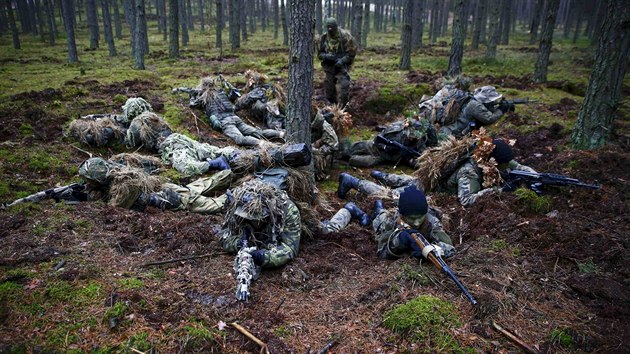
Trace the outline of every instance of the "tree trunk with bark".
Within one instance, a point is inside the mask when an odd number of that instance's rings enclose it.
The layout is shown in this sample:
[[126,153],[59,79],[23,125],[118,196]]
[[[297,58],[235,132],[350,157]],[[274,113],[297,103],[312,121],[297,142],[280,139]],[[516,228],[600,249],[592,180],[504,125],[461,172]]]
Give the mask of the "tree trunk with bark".
[[145,70],[144,60],[145,52],[144,43],[146,35],[146,27],[143,28],[142,22],[146,21],[145,16],[145,9],[144,0],[135,0],[135,10],[136,16],[135,27],[133,30],[134,41],[135,45],[134,52],[134,68],[140,70]]
[[179,7],[178,0],[169,0],[169,58],[174,59],[179,57]]
[[362,37],[362,33],[363,11],[363,0],[353,0],[353,4],[352,11],[353,15],[352,28],[352,34],[358,43],[362,45],[361,41]]
[[323,6],[322,1],[316,1],[316,16],[315,18],[316,22],[315,28],[316,26],[316,32],[319,36],[323,34],[323,22],[324,24],[323,17]]
[[187,46],[189,41],[188,23],[187,19],[186,4],[185,5],[186,0],[178,0],[178,5],[179,19],[181,34],[182,46]]
[[486,49],[486,53],[485,58],[494,60],[496,57],[496,52],[497,44],[500,38],[500,28],[498,24],[500,13],[500,4],[501,0],[488,0],[490,6],[489,21],[488,36],[489,34],[488,44]]
[[547,68],[552,45],[553,34],[560,0],[547,0],[544,13],[540,42],[533,80],[538,83],[542,83],[547,81]]
[[[412,35],[412,50],[416,50],[422,47],[422,40],[424,25],[424,12],[425,0],[414,0],[413,14]],[[403,22],[404,20],[404,14],[403,16]]]
[[103,18],[104,30],[104,35],[106,42],[108,46],[109,56],[112,57],[116,56],[117,54],[115,47],[111,21],[111,17],[109,11],[109,0],[101,0],[102,14]]
[[239,15],[240,21],[241,37],[243,41],[247,41],[248,39],[247,22],[247,8],[246,4],[246,0],[239,0]]
[[279,30],[280,24],[280,16],[279,11],[280,11],[278,3],[279,0],[271,0],[272,2],[272,8],[274,20],[274,39],[278,39]]
[[51,0],[45,0],[44,5],[46,8],[48,27],[49,46],[54,46],[55,44],[55,30],[54,15],[55,15],[53,6]]
[[478,50],[480,41],[482,27],[485,27],[485,23],[483,21],[483,14],[487,12],[487,0],[479,0],[474,18],[474,25],[471,44],[471,49]]
[[234,49],[240,48],[240,5],[240,0],[229,0],[230,5],[229,12],[230,39],[231,47],[234,51]]
[[613,129],[613,122],[617,109],[620,104],[622,87],[630,53],[630,8],[626,0],[608,0],[606,15],[600,31],[601,38],[595,56],[595,61],[584,100],[579,113],[571,138],[574,147],[580,149],[594,149],[605,144],[610,140]]
[[414,0],[405,0],[405,9],[403,17],[403,21],[401,39],[401,53],[399,65],[399,70],[409,70],[411,66],[412,31],[413,33],[412,24],[414,16]]
[[281,0],[280,13],[281,18],[282,22],[283,38],[283,45],[288,46],[289,44],[289,31],[287,27],[287,10],[285,6],[285,0]]
[[12,36],[12,41],[14,49],[21,49],[21,43],[20,45],[19,35],[12,6],[11,0],[6,0],[5,3],[6,8],[7,12],[7,18],[9,22],[9,27],[11,28]]
[[118,40],[122,39],[122,26],[120,13],[119,6],[119,0],[113,0],[112,5],[113,8],[114,26],[116,38]]
[[461,73],[461,64],[463,56],[463,49],[465,37],[464,24],[466,13],[466,8],[463,0],[456,0],[454,9],[453,28],[452,42],[449,59],[449,64],[447,72],[447,76],[454,77]]
[[96,4],[96,0],[86,0],[86,13],[87,23],[89,31],[89,36],[90,44],[89,48],[93,50],[99,47],[99,29],[97,13]]
[[74,12],[74,8],[71,0],[62,0],[63,6],[63,12],[66,31],[67,42],[69,62],[72,63],[78,63],[78,56],[76,46],[74,28],[73,24]]
[[501,34],[500,44],[505,45],[509,45],[509,36],[511,28],[512,13],[511,9],[512,5],[512,0],[503,0],[501,6],[501,18],[500,22]]
[[216,27],[215,25],[216,31],[216,37],[215,44],[218,49],[219,47],[220,56],[222,56],[222,33],[224,20],[223,19],[223,4],[222,0],[216,0]]
[[536,3],[532,15],[531,23],[530,28],[530,38],[529,43],[530,45],[536,43],[538,36],[538,30],[543,9],[545,0],[536,0]]

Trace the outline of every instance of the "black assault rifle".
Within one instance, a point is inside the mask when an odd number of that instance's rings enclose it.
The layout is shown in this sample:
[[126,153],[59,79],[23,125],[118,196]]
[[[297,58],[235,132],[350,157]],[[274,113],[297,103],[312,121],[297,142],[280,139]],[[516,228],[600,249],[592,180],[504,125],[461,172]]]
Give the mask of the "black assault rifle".
[[512,106],[520,104],[527,104],[539,102],[536,100],[531,100],[528,98],[518,98],[516,99],[510,100],[502,99],[497,101],[491,102],[487,104],[491,107],[496,106],[500,106],[504,104],[510,106]]
[[5,209],[15,205],[27,202],[31,202],[36,203],[48,199],[53,199],[57,202],[64,200],[70,202],[74,202],[87,201],[87,195],[84,191],[86,186],[78,183],[74,183],[68,185],[44,190],[16,200],[10,203],[5,202],[0,204],[0,209]]
[[412,158],[418,158],[421,154],[417,151],[414,149],[410,148],[399,142],[387,139],[382,135],[380,134],[376,136],[376,142],[379,143],[383,144],[389,147],[392,147],[397,149],[402,153]]
[[229,100],[234,100],[241,97],[241,93],[239,89],[238,89],[234,86],[227,80],[221,75],[219,75],[219,79],[223,84],[225,88],[229,91],[228,96]]
[[411,236],[418,245],[423,251],[423,255],[437,267],[442,270],[445,274],[451,278],[463,293],[474,306],[478,303],[473,296],[469,292],[466,288],[459,280],[455,275],[450,268],[444,261],[439,254],[435,249],[433,245],[430,244],[422,234],[418,233],[410,233]]
[[577,179],[557,174],[547,173],[536,173],[517,170],[509,172],[506,186],[508,190],[514,190],[521,183],[526,183],[529,188],[538,194],[541,194],[545,186],[574,186],[583,188],[596,189],[602,188],[600,185],[590,184],[584,183]]

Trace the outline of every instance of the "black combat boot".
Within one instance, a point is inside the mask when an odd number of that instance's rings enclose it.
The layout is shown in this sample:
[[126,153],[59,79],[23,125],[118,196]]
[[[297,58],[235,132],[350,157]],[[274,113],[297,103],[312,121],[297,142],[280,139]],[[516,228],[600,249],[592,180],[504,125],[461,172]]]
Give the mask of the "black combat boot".
[[382,200],[378,199],[374,201],[374,206],[373,211],[371,217],[373,219],[384,209],[384,205]]
[[351,202],[348,203],[344,205],[345,210],[346,209],[350,212],[352,219],[356,219],[359,220],[361,226],[368,226],[370,222],[371,221],[369,216],[358,207],[355,203]]
[[354,177],[347,173],[341,173],[339,176],[339,183],[338,187],[337,194],[341,199],[345,199],[348,192],[352,189],[356,189],[360,181],[358,178]]
[[230,167],[226,158],[222,156],[219,157],[215,159],[207,159],[207,161],[209,165],[209,170],[226,170],[230,169]]
[[385,181],[385,177],[389,174],[384,172],[376,170],[372,170],[370,174],[371,176],[372,177],[378,181],[384,183]]
[[141,206],[152,206],[158,208],[162,210],[171,209],[176,209],[180,204],[180,196],[176,192],[169,188],[165,188],[162,192],[158,193],[152,193],[148,194],[142,193],[135,203]]

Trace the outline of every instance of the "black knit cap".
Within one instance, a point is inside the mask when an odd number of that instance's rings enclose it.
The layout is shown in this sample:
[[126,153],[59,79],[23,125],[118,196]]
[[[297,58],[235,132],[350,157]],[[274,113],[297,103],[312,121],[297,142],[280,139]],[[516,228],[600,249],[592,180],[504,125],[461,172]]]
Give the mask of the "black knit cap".
[[512,148],[502,139],[494,139],[493,143],[495,146],[491,154],[491,158],[492,156],[496,160],[497,164],[501,164],[510,162],[514,158],[514,154]]
[[398,202],[398,209],[400,214],[405,215],[425,215],[428,211],[428,204],[425,195],[422,190],[419,190],[415,185],[411,185],[403,190],[403,191],[400,195]]

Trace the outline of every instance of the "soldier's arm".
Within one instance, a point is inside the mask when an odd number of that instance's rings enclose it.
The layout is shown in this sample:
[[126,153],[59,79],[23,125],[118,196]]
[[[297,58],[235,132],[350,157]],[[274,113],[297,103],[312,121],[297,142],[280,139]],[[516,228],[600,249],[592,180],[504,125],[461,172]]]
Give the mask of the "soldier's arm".
[[288,200],[289,205],[286,209],[285,217],[284,228],[279,238],[280,242],[277,246],[264,252],[265,260],[262,267],[276,267],[287,263],[296,257],[299,251],[299,247],[301,235],[301,221],[299,211],[294,203]]
[[536,171],[530,167],[525,165],[523,165],[514,160],[511,160],[508,165],[508,168],[511,170],[516,170],[534,173],[537,173],[537,171]]
[[458,198],[461,204],[466,207],[472,205],[477,199],[483,195],[491,193],[495,191],[493,188],[481,189],[481,177],[471,163],[466,163],[457,173]]
[[440,219],[429,212],[427,215],[428,221],[430,225],[431,229],[430,233],[430,237],[437,242],[441,241],[451,245],[453,245],[452,241],[449,235],[445,231],[442,223]]
[[225,251],[231,253],[236,253],[238,250],[238,242],[242,236],[239,234],[233,233],[228,227],[224,227],[220,232],[221,238],[221,243]]
[[338,137],[332,126],[328,122],[324,122],[323,128],[323,132],[321,146],[326,148],[329,151],[337,151],[339,146],[339,142]]
[[341,58],[346,65],[351,65],[353,62],[356,55],[357,47],[357,45],[354,39],[351,34],[347,33],[349,34],[344,38],[344,56]]
[[469,114],[479,122],[484,125],[488,125],[497,122],[504,113],[498,108],[493,112],[491,111],[485,106],[482,103],[472,100],[469,102],[473,104],[470,108]]

